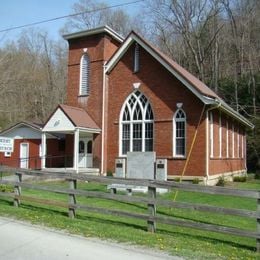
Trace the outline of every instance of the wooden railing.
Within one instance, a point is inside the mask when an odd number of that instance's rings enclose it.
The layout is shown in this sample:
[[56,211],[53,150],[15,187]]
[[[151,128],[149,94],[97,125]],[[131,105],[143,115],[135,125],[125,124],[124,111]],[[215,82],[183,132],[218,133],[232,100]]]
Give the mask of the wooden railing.
[[[17,177],[17,181],[0,180],[0,184],[6,184],[13,185],[14,189],[14,193],[0,192],[0,196],[12,197],[14,201],[14,206],[19,206],[22,201],[27,201],[67,208],[69,217],[74,218],[77,210],[89,211],[119,216],[130,217],[145,220],[147,221],[148,231],[152,232],[156,232],[156,223],[161,223],[210,231],[248,237],[256,239],[256,244],[257,252],[260,252],[260,192],[256,190],[243,190],[228,188],[211,186],[207,186],[169,181],[146,180],[134,179],[126,179],[96,176],[92,176],[79,174],[57,173],[25,170],[3,169],[1,170],[14,172]],[[256,200],[256,211],[241,209],[219,207],[210,205],[183,202],[168,200],[156,197],[156,188],[183,190],[202,193],[224,195],[236,196],[244,198],[252,198]],[[156,206],[162,206],[170,208],[189,209],[205,212],[209,212],[214,213],[252,218],[256,220],[256,231],[248,230],[225,226],[178,219],[168,216],[159,216],[156,212]],[[127,189],[130,190],[135,186],[141,186],[148,187],[148,196],[129,196],[118,194],[83,190],[77,189],[77,181],[82,181],[95,182],[103,184],[118,184],[127,185]],[[144,214],[105,208],[95,207],[87,205],[83,205],[77,202],[77,196],[82,196],[112,200],[129,203],[130,202],[142,203],[147,205],[148,213]],[[26,196],[22,195],[22,188],[27,188],[41,191],[45,191],[63,194],[67,194],[69,198],[68,203],[64,202]],[[68,189],[64,188],[45,186],[32,182],[23,182],[23,175],[37,176],[43,178],[53,178],[68,181]]]

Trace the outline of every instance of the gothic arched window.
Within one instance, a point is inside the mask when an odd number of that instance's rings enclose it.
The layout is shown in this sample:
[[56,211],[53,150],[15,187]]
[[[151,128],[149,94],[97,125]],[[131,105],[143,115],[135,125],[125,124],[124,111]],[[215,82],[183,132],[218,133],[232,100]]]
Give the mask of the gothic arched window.
[[150,104],[147,98],[139,91],[134,91],[126,100],[123,106],[121,111],[120,122],[120,155],[125,155],[129,151],[143,151],[141,152],[149,151],[153,151],[153,125],[154,121],[153,112]]
[[173,137],[174,143],[173,145],[174,149],[174,156],[178,157],[184,157],[186,154],[186,115],[183,109],[178,109],[175,114],[174,119],[174,139]]

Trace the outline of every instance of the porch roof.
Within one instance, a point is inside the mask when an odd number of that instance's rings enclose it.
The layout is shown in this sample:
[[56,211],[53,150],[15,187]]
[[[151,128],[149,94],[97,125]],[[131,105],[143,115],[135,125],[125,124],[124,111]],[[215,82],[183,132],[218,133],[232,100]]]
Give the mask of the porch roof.
[[62,104],[60,104],[51,115],[49,118],[46,122],[42,130],[44,132],[64,132],[73,131],[77,128],[87,132],[95,133],[99,133],[102,131],[101,130],[95,122],[87,112],[83,109],[78,107],[74,107]]

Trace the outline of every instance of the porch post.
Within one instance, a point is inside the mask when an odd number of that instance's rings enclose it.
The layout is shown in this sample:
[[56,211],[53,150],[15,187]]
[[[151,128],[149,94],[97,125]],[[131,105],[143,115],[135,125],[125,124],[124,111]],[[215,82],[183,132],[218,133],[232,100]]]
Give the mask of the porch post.
[[41,167],[43,170],[46,166],[46,133],[44,132],[42,132],[42,138],[41,143],[42,147],[41,151],[42,149],[41,158]]
[[79,156],[78,152],[79,136],[79,129],[75,129],[74,134],[74,158],[73,156],[74,160],[73,165],[74,170],[78,173],[78,164]]

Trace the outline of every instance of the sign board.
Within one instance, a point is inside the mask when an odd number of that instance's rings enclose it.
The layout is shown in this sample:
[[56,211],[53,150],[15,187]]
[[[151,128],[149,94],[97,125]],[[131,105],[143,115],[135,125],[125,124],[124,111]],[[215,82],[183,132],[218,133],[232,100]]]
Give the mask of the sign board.
[[12,138],[2,137],[0,135],[0,152],[13,152],[14,140]]

